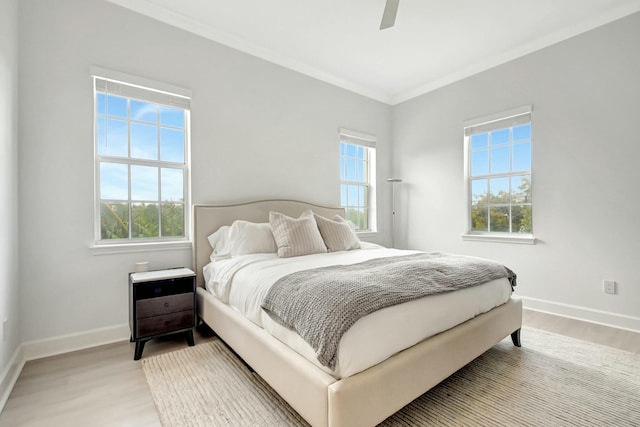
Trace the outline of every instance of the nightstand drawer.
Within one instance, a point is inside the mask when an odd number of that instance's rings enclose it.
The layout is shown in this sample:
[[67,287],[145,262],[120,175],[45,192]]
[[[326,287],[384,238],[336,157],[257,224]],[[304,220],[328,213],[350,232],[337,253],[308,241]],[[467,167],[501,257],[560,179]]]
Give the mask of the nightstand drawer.
[[192,327],[194,326],[194,314],[193,310],[188,310],[186,311],[178,312],[160,316],[150,317],[138,320],[136,326],[136,336],[140,338],[156,335]]
[[136,301],[136,318],[140,319],[148,317],[161,315],[193,309],[194,303],[194,296],[193,292],[178,294],[155,298],[145,299]]
[[150,298],[154,298],[177,294],[188,292],[193,292],[194,288],[194,281],[193,277],[182,277],[148,282],[144,283],[136,283],[135,290],[135,299],[140,300]]

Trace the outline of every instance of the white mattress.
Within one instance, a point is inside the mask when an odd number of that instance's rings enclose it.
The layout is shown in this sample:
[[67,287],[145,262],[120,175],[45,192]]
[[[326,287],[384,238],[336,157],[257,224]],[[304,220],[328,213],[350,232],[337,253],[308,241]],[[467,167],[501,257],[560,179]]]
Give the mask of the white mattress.
[[318,362],[313,349],[295,332],[274,321],[259,307],[272,284],[285,275],[301,270],[339,264],[351,264],[377,258],[415,253],[417,252],[383,248],[376,245],[365,245],[367,249],[311,255],[291,258],[280,258],[275,254],[260,254],[248,255],[212,262],[204,268],[205,283],[207,290],[322,369],[336,378],[351,376],[386,359],[396,353],[429,337],[459,324],[508,301],[511,295],[511,286],[506,278],[453,292],[434,295],[383,309],[361,318],[342,337],[338,350],[338,363],[333,371]]

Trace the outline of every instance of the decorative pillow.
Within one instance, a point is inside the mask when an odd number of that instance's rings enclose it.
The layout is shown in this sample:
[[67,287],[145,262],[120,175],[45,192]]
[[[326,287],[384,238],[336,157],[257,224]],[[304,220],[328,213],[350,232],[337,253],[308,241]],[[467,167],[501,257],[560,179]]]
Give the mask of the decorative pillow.
[[328,219],[318,215],[314,214],[319,230],[326,246],[330,252],[345,251],[360,248],[360,241],[358,237],[352,229],[348,222],[337,214],[333,219]]
[[317,253],[323,253],[328,252],[326,248],[312,212],[308,210],[297,219],[292,218],[280,213],[274,212],[270,212],[270,222],[272,231],[277,247],[278,256],[283,258],[299,256]]
[[269,223],[256,223],[240,220],[235,220],[229,231],[229,251],[232,256],[260,253],[276,253],[277,247]]
[[213,250],[210,258],[212,262],[216,258],[222,258],[230,256],[229,236],[230,226],[222,226],[215,232],[209,236],[208,235],[208,240]]

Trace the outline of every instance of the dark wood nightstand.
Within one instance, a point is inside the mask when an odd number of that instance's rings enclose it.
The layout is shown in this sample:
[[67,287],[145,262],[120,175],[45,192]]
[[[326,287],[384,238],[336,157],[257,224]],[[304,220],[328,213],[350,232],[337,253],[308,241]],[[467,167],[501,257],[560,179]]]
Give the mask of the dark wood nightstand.
[[192,270],[185,268],[169,269],[129,274],[129,319],[131,334],[131,342],[136,342],[134,360],[140,360],[146,342],[150,339],[169,334],[184,333],[189,346],[194,346],[193,329],[195,322],[195,274]]

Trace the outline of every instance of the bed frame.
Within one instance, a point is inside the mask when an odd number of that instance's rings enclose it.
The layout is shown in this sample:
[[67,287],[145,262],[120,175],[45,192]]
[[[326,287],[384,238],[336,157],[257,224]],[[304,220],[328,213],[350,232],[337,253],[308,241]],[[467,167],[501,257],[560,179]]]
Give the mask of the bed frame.
[[321,206],[290,200],[268,200],[231,205],[195,205],[193,210],[194,222],[194,267],[197,274],[197,308],[199,319],[205,322],[219,336],[308,422],[315,427],[347,427],[376,425],[508,336],[519,346],[519,333],[522,321],[522,302],[514,297],[506,303],[457,326],[423,341],[360,373],[338,380],[329,375],[215,297],[204,289],[203,268],[209,261],[211,250],[207,237],[223,225],[230,225],[237,219],[255,222],[268,222],[270,210],[296,217],[309,208],[322,216],[344,215],[344,209]]

